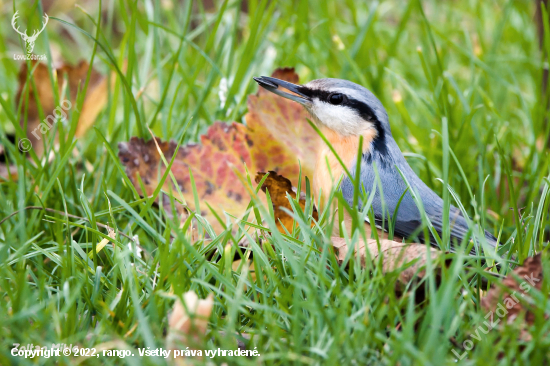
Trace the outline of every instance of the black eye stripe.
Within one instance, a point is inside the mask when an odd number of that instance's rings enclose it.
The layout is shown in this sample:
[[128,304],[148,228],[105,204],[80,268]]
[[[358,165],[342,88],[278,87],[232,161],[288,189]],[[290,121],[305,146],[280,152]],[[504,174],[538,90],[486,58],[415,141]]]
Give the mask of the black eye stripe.
[[327,100],[328,96],[332,93],[325,91],[313,89],[310,89],[303,86],[299,86],[299,91],[303,94],[311,98],[317,98],[323,100]]
[[364,103],[351,98],[348,98],[346,105],[352,108],[358,112],[364,120],[370,121],[376,124],[378,122],[379,124],[379,122],[376,115],[374,111],[371,107]]
[[[370,121],[374,123],[379,122],[374,112],[371,107],[364,103],[341,93],[341,94],[345,96],[343,103],[341,104],[352,108],[358,112],[364,119]],[[317,98],[324,101],[327,101],[331,94],[335,94],[334,93],[322,90],[311,89],[301,86],[299,89],[300,92],[307,96],[311,98]]]
[[[388,153],[385,141],[385,131],[372,108],[367,104],[350,97],[348,95],[342,94],[345,95],[344,101],[340,105],[349,107],[353,109],[365,120],[369,121],[374,124],[374,126],[377,131],[377,136],[373,142],[376,152],[382,155],[387,155]],[[332,93],[327,91],[310,89],[300,85],[299,91],[308,97],[313,98],[317,98],[326,102]]]

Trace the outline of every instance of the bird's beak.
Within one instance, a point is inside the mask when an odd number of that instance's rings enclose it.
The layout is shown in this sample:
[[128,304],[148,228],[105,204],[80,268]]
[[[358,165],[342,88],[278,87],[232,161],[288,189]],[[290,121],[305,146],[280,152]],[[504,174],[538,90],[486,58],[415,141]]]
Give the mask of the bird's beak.
[[[272,77],[263,76],[259,77],[255,77],[253,78],[260,86],[269,91],[282,97],[299,103],[307,107],[311,105],[311,100],[308,96],[303,93],[304,87],[299,85],[294,84]],[[285,89],[291,92],[290,93],[280,90]]]

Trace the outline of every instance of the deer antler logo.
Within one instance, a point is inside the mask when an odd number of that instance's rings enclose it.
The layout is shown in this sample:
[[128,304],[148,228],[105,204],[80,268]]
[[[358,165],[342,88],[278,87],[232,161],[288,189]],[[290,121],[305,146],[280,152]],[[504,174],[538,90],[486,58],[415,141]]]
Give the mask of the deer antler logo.
[[31,36],[27,35],[27,30],[24,32],[19,31],[19,27],[16,26],[16,21],[18,17],[18,11],[12,16],[12,21],[11,23],[14,30],[21,35],[22,39],[26,42],[26,49],[27,55],[31,54],[35,44],[35,42],[38,36],[45,28],[48,22],[49,18],[46,13],[44,16],[44,20],[42,28],[39,31],[35,30]]

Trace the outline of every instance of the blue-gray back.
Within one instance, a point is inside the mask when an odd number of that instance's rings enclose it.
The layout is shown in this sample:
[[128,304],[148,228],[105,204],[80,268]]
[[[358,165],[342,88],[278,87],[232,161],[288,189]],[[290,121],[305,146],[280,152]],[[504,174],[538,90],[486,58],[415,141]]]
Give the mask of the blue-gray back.
[[[396,224],[393,233],[408,239],[415,231],[421,241],[425,241],[422,232],[418,234],[417,229],[422,226],[422,218],[417,205],[406,183],[397,168],[401,171],[422,202],[423,208],[440,237],[443,229],[443,200],[424,183],[414,172],[406,161],[395,141],[391,138],[385,141],[387,151],[383,154],[379,153],[380,149],[374,149],[373,153],[364,154],[361,160],[361,182],[368,193],[373,189],[376,179],[375,165],[383,188],[384,208],[381,198],[379,183],[376,184],[376,192],[372,206],[377,225],[381,226],[383,217],[385,223],[384,228],[388,229],[388,223],[394,215],[399,201],[401,199],[397,212]],[[468,223],[456,207],[450,206],[451,246],[455,240],[459,245],[468,233]],[[352,204],[354,185],[347,176],[342,182],[341,189],[349,204]],[[489,244],[495,245],[497,238],[485,231],[485,236]],[[429,240],[432,245],[437,246],[435,239],[431,236]],[[355,173],[356,167],[355,163],[351,173]]]

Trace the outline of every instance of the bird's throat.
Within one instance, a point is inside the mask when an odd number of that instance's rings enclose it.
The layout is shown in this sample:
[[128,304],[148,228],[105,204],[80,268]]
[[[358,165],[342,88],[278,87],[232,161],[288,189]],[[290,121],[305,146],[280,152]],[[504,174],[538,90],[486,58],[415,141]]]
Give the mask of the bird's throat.
[[[321,141],[318,149],[319,153],[314,172],[313,183],[314,193],[317,197],[318,204],[322,207],[324,204],[324,198],[328,197],[331,191],[340,180],[345,171],[338,159],[325,142]],[[336,153],[350,171],[358,155],[360,137],[363,136],[362,153],[368,153],[372,142],[376,138],[377,134],[375,129],[368,129],[361,135],[357,135],[343,136],[333,130],[323,126],[319,128],[327,139]]]

